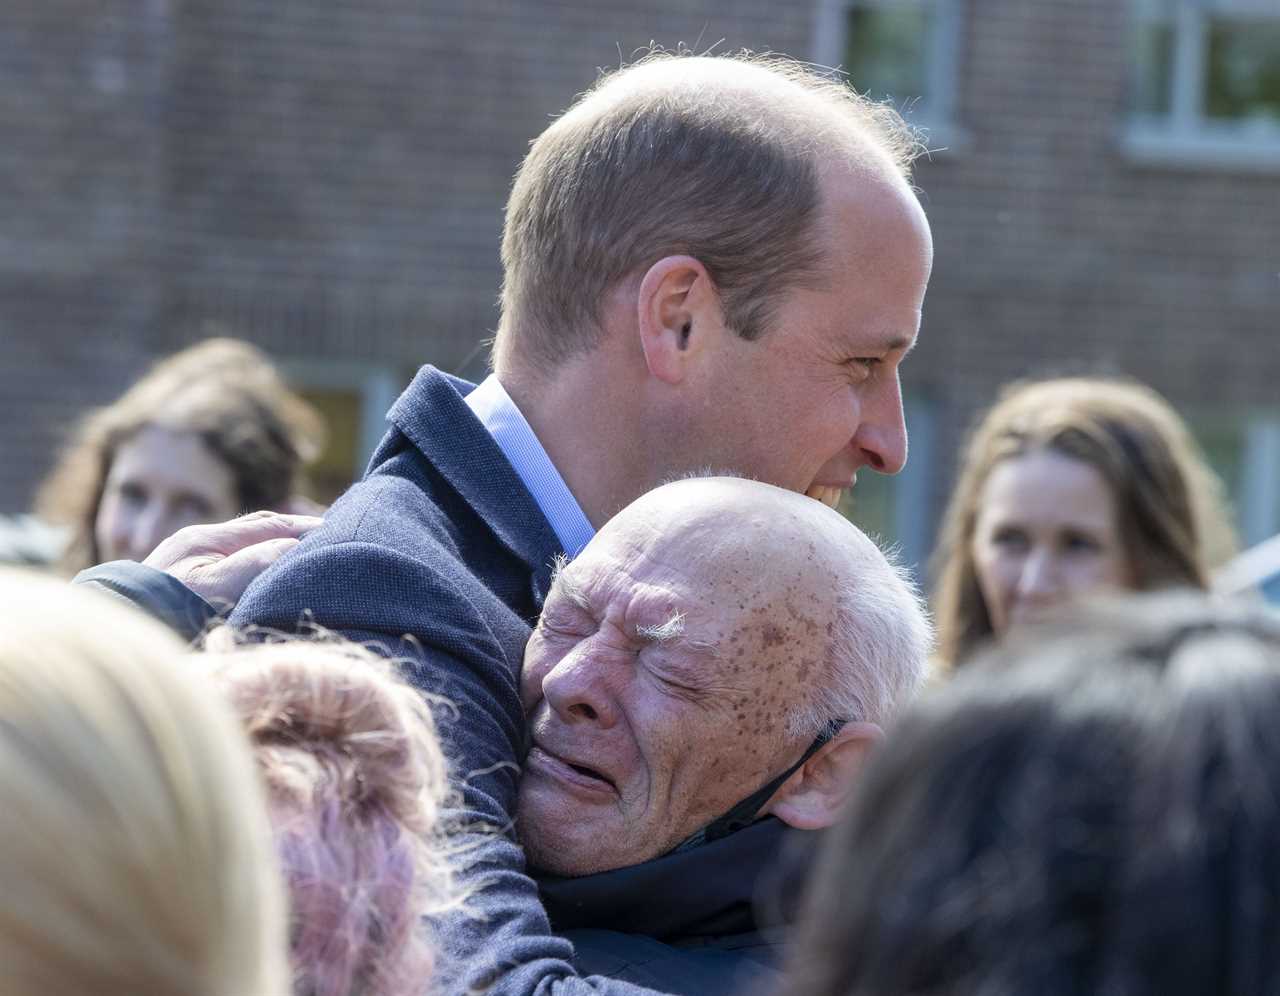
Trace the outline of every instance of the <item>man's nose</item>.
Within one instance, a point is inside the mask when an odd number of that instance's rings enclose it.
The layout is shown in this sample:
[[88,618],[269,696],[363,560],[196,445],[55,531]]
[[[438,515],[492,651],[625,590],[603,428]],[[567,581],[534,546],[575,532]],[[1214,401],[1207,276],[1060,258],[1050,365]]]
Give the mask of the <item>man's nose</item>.
[[618,713],[613,694],[607,683],[603,668],[592,661],[588,652],[590,641],[583,641],[548,672],[542,682],[542,690],[547,703],[564,723],[589,722],[604,728],[612,727],[617,720]]
[[854,441],[867,465],[878,472],[891,475],[900,472],[905,465],[908,453],[908,440],[899,381],[896,372],[891,382],[887,382],[879,393],[864,400],[860,425]]

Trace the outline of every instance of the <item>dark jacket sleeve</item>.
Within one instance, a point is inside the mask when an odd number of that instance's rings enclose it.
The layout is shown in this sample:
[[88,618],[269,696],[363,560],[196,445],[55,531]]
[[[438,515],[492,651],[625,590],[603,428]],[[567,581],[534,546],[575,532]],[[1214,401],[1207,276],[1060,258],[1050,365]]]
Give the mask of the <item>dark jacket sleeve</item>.
[[185,639],[194,640],[220,615],[205,599],[169,575],[138,562],[122,560],[96,565],[77,574],[72,583],[96,589],[126,601],[163,622]]
[[526,872],[523,853],[511,836],[520,765],[524,755],[526,730],[518,692],[518,671],[527,628],[514,614],[483,601],[488,592],[451,560],[355,540],[334,543],[317,534],[251,584],[233,616],[232,624],[290,631],[309,621],[357,641],[376,644],[402,662],[403,671],[420,689],[447,700],[451,707],[439,710],[439,731],[458,797],[444,816],[453,830],[452,842],[459,846],[458,880],[470,894],[466,909],[443,916],[434,924],[442,971],[433,988],[442,993],[484,992],[492,996],[652,996],[654,991],[610,979],[577,975],[570,942],[553,934],[533,879]]

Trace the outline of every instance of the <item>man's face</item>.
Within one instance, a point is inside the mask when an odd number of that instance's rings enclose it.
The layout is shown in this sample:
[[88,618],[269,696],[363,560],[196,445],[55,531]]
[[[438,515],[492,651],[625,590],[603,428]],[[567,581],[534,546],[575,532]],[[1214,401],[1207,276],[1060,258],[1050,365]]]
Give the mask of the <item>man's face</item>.
[[891,475],[902,469],[908,453],[897,367],[915,342],[933,256],[928,224],[915,198],[903,186],[834,174],[825,182],[826,202],[821,235],[828,244],[829,271],[822,289],[794,288],[781,302],[774,327],[754,342],[729,337],[722,361],[701,390],[714,402],[716,414],[709,416],[716,455],[710,462],[793,491],[809,492],[833,507],[863,465]]
[[666,852],[796,761],[807,743],[787,733],[788,720],[824,664],[834,601],[814,592],[813,573],[780,570],[767,542],[770,524],[762,519],[734,524],[734,548],[726,550],[723,526],[659,530],[653,519],[637,524],[633,515],[627,528],[606,527],[578,558],[559,574],[526,650],[523,679],[533,744],[521,782],[516,824],[532,865],[560,874],[579,875],[638,863]]

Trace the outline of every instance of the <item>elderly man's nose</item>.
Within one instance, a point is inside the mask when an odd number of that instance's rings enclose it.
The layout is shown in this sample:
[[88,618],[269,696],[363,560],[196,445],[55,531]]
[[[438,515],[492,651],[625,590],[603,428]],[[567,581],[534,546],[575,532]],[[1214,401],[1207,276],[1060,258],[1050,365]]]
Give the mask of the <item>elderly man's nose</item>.
[[565,660],[547,673],[542,682],[543,695],[554,712],[566,723],[588,721],[607,728],[616,722],[616,710],[610,693],[599,674],[594,674],[590,664],[580,660]]

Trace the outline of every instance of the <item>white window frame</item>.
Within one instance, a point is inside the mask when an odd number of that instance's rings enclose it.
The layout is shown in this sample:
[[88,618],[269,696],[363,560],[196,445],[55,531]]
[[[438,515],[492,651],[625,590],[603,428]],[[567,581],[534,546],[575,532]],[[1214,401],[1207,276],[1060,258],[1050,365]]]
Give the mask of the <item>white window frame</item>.
[[[1203,101],[1208,25],[1214,13],[1271,17],[1280,22],[1280,4],[1275,0],[1176,0],[1173,16],[1174,48],[1171,70],[1170,112],[1166,115],[1131,114],[1121,134],[1121,149],[1130,161],[1168,167],[1269,173],[1280,172],[1280,122],[1256,121],[1229,122],[1209,119],[1204,112]],[[1149,21],[1162,20],[1168,5],[1157,0],[1136,0],[1134,11],[1137,26]]]
[[[956,95],[959,84],[959,55],[962,32],[962,0],[910,0],[934,7],[935,15],[925,54],[926,94],[911,107],[900,108],[911,124],[925,131],[930,152],[954,152],[964,148],[969,137],[956,120]],[[817,0],[810,50],[812,61],[819,66],[843,70],[848,28],[848,12],[855,7],[871,8],[900,6],[908,0]]]

